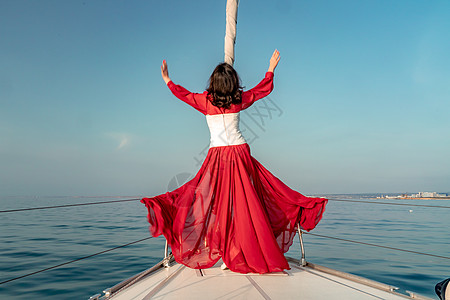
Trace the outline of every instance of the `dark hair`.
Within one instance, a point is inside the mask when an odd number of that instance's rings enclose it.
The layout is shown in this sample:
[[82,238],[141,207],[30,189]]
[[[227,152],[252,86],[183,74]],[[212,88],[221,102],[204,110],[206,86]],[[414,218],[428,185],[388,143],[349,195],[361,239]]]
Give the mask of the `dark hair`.
[[230,108],[231,104],[238,104],[242,102],[241,96],[242,90],[240,83],[240,79],[237,73],[233,67],[227,63],[220,63],[214,70],[210,77],[209,82],[209,86],[207,89],[208,94],[208,98],[211,100],[212,104],[218,107]]

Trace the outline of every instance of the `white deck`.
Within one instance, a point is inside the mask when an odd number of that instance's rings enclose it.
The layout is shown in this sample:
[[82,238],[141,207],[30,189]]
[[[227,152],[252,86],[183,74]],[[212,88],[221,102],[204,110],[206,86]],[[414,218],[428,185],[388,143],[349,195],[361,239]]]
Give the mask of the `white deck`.
[[[298,266],[295,260],[289,258],[291,269],[282,273],[262,274],[242,274],[220,269],[221,261],[210,269],[198,270],[191,269],[177,263],[168,268],[162,268],[150,274],[131,286],[113,295],[111,299],[117,300],[146,299],[275,299],[345,299],[349,300],[376,299],[412,299],[407,296],[387,291],[390,287],[386,285],[349,274],[336,271],[336,275],[329,274],[332,270],[313,265],[305,267]],[[430,299],[416,295],[415,299]]]

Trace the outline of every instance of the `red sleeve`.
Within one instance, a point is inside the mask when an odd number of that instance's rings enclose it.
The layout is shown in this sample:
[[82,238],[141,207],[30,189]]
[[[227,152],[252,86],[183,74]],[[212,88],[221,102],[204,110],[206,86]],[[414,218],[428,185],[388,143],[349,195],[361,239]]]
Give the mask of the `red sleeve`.
[[173,94],[178,98],[191,106],[197,110],[204,114],[206,114],[206,98],[204,94],[193,93],[189,91],[183,87],[179,85],[174,84],[171,80],[167,84],[167,85]]
[[274,73],[272,72],[266,72],[265,77],[260,83],[253,88],[247,91],[243,92],[242,97],[242,109],[245,109],[252,105],[254,102],[260,99],[265,97],[271,93],[273,89],[273,81]]

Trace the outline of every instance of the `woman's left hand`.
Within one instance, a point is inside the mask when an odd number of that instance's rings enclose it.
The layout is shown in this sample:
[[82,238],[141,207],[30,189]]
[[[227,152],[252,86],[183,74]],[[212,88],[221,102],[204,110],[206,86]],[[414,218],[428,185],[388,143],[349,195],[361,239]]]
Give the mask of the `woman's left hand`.
[[163,60],[161,67],[161,73],[162,77],[166,84],[170,81],[171,81],[171,80],[169,76],[167,64],[166,60]]

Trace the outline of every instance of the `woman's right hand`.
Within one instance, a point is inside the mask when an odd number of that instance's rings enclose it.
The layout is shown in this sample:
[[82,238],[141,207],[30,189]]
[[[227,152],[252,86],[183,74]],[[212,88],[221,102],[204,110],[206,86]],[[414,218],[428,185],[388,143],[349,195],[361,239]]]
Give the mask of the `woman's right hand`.
[[170,81],[172,80],[169,77],[168,69],[166,60],[163,60],[161,67],[161,73],[162,77],[166,84]]
[[273,54],[270,60],[270,64],[269,67],[268,72],[274,72],[274,71],[278,64],[280,59],[280,54],[278,50],[276,49]]

